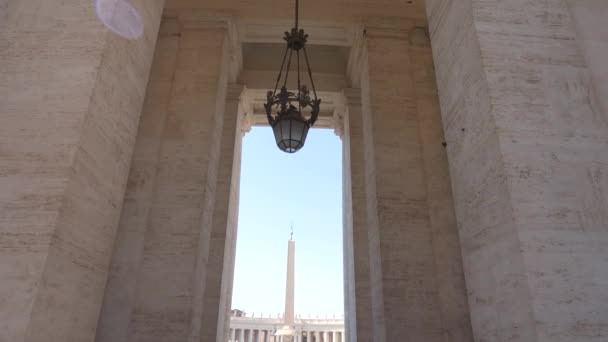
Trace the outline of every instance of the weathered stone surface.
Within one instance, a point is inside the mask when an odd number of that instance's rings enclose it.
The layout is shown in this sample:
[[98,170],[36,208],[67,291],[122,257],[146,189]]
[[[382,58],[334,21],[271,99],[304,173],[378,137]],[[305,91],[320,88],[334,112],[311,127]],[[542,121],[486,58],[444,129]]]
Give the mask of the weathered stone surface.
[[213,209],[207,275],[205,282],[205,295],[202,318],[203,324],[200,339],[204,341],[227,341],[228,337],[235,263],[238,210],[242,140],[244,131],[248,129],[244,120],[244,112],[239,101],[244,87],[238,84],[230,84],[228,88],[222,123],[222,127],[217,129],[221,134],[219,138],[219,159],[217,173],[216,190],[214,198],[215,203]]
[[146,25],[144,36],[137,40],[126,40],[108,32],[97,18],[91,1],[4,1],[0,8],[2,36],[0,54],[0,94],[0,230],[0,340],[13,342],[28,341],[88,341],[93,340],[132,152],[162,8],[163,1],[135,1]]
[[[362,118],[361,123],[363,140],[359,151],[351,151],[351,158],[356,153],[362,154],[364,192],[369,274],[361,283],[369,282],[369,293],[371,297],[371,331],[367,332],[373,341],[472,341],[471,335],[457,232],[453,212],[449,182],[444,178],[447,172],[439,114],[427,37],[424,30],[414,30],[409,35],[408,26],[380,27],[368,25],[365,30],[365,41],[361,58]],[[358,336],[363,331],[357,327]]]
[[345,326],[348,341],[372,341],[372,324],[370,282],[369,254],[366,206],[364,155],[361,96],[361,89],[357,88],[344,89],[347,111],[344,117],[344,130],[342,135],[343,149],[343,184],[344,264],[345,302]]
[[[347,325],[353,341],[472,341],[550,342],[605,341],[608,335],[608,297],[605,288],[608,265],[608,57],[607,4],[602,0],[500,1],[496,0],[356,1],[312,1],[302,5],[303,22],[319,20],[341,25],[366,23],[367,33],[355,89],[345,90],[349,114],[344,118],[345,218],[345,272]],[[0,76],[0,210],[0,341],[91,341],[106,342],[225,341],[234,263],[242,109],[234,70],[235,53],[228,53],[227,29],[217,17],[238,16],[244,21],[263,22],[292,14],[292,2],[169,0],[136,140],[136,133],[163,0],[132,0],[145,21],[145,37],[130,42],[108,32],[95,17],[92,1],[0,1]],[[318,85],[334,93],[347,86],[340,63],[319,63]],[[240,81],[258,88],[272,81],[272,69],[254,68],[241,74]],[[442,112],[439,118],[428,43],[424,28],[423,4],[427,10]],[[453,200],[447,175],[444,139],[447,144]],[[106,276],[112,252],[112,263],[105,293]],[[452,205],[460,228],[457,237]],[[468,296],[463,292],[463,265]],[[136,151],[128,173],[133,147]]]
[[469,341],[473,340],[465,286],[460,245],[452,195],[442,123],[429,38],[427,28],[417,27],[409,32],[411,69],[416,98],[416,107],[425,180],[435,266],[435,274],[441,314],[444,341]]
[[133,312],[133,305],[135,301],[139,268],[142,261],[145,235],[155,190],[159,164],[161,143],[166,124],[180,42],[178,22],[174,19],[164,19],[161,24],[157,45],[138,131],[119,227],[114,246],[114,252],[104,296],[104,302],[98,324],[96,342],[127,342],[129,326]]
[[[223,324],[229,312],[236,226],[238,182],[233,186],[240,175],[240,150],[241,134],[237,132],[240,87],[232,87],[229,101],[225,103],[233,47],[229,38],[227,21],[186,17],[165,17],[163,24],[137,142],[137,148],[131,170],[131,175],[112,266],[112,274],[106,290],[104,310],[100,319],[97,341],[216,341],[216,335],[226,335],[227,329]],[[233,173],[233,163],[238,168]]]
[[605,113],[596,102],[589,67],[581,52],[571,14],[565,1],[527,2],[473,1],[454,2],[437,0],[427,2],[438,82],[459,226],[472,321],[476,341],[603,341],[608,334],[606,295],[600,289],[608,267],[606,256],[607,200],[608,127]]

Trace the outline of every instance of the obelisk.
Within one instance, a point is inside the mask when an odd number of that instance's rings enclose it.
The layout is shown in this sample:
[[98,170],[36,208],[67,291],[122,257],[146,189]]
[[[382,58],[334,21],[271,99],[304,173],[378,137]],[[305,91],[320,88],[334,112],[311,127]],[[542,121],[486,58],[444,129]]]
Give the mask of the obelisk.
[[287,264],[286,287],[285,304],[284,325],[290,327],[294,327],[294,306],[295,284],[295,242],[293,239],[293,233],[292,231],[290,240],[288,242],[288,255]]
[[294,304],[295,290],[295,242],[293,239],[293,227],[292,229],[291,236],[288,242],[288,250],[287,267],[286,282],[285,305],[283,327],[276,332],[274,336],[277,336],[277,341],[284,342],[292,342],[296,341],[295,337],[296,333],[295,326]]

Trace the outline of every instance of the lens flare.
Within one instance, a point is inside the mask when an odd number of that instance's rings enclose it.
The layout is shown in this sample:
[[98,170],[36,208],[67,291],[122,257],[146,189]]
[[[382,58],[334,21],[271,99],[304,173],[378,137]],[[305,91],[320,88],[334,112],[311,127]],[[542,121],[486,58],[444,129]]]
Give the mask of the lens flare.
[[127,39],[137,39],[143,35],[143,21],[137,9],[127,0],[93,0],[98,18],[102,21],[105,26],[113,32]]

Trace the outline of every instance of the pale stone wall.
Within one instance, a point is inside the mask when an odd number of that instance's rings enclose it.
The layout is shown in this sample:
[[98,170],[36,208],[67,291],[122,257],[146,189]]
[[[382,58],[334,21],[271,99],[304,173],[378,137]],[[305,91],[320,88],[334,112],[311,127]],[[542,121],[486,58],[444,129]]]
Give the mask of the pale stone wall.
[[131,320],[136,294],[139,270],[142,260],[144,248],[144,239],[156,187],[162,139],[166,125],[168,110],[172,92],[180,41],[178,20],[174,19],[164,19],[161,25],[140,122],[118,231],[115,242],[111,268],[105,290],[104,303],[98,324],[96,342],[128,342],[128,330]]
[[203,316],[203,333],[201,339],[207,341],[223,341],[227,340],[230,327],[229,322],[234,274],[238,216],[239,192],[241,166],[242,144],[243,135],[249,128],[245,119],[245,109],[239,101],[244,88],[241,84],[229,84],[224,112],[220,149],[220,155],[212,227],[205,294],[205,312]]
[[475,339],[481,341],[604,341],[607,335],[608,302],[603,286],[608,269],[607,255],[608,199],[608,126],[605,114],[594,100],[590,69],[581,51],[571,14],[565,1],[531,2],[505,2],[428,0],[427,6],[453,186]]
[[98,20],[91,1],[65,0],[10,1],[1,4],[0,94],[0,265],[0,341],[89,341],[93,339],[101,303],[140,113],[163,4],[162,0],[138,0],[133,3],[140,9],[145,26],[144,36],[137,40],[126,40],[108,32]]
[[[426,0],[442,117],[438,115],[434,78],[420,2],[359,1],[344,8],[343,3],[314,0],[304,12],[304,18],[344,22],[370,15],[363,44],[354,47],[361,55],[352,86],[362,88],[344,90],[349,113],[344,119],[345,205],[345,263],[347,326],[352,341],[472,341],[536,341],[541,342],[604,341],[608,335],[608,295],[604,287],[608,270],[608,90],[606,2],[601,0],[499,1],[461,0]],[[144,37],[130,41],[109,33],[96,18],[91,1],[62,0],[3,1],[1,7],[0,75],[0,198],[0,341],[93,341],[104,342],[226,340],[234,264],[241,134],[245,128],[233,64],[238,57],[225,20],[218,18],[232,12],[254,21],[292,12],[292,3],[282,2],[271,11],[259,2],[170,0],[169,7],[186,11],[167,11],[147,89],[142,119],[135,139],[162,9],[163,0],[132,0],[144,19]],[[319,74],[320,84],[333,92],[347,86],[342,74]],[[240,79],[260,87],[272,78],[268,70],[248,70]],[[447,145],[453,201],[447,176],[444,139]],[[217,9],[203,21],[195,8]],[[464,292],[463,269],[469,298]],[[457,236],[453,205],[459,230]]]
[[120,227],[120,239],[116,245],[111,276],[106,292],[104,309],[100,319],[97,341],[175,341],[198,340],[211,341],[227,333],[227,327],[221,326],[218,334],[219,315],[227,316],[232,276],[227,278],[225,272],[232,272],[236,223],[235,196],[239,185],[233,186],[234,173],[238,181],[239,171],[233,172],[233,163],[238,167],[240,163],[233,160],[241,135],[237,133],[238,98],[226,100],[233,51],[227,21],[215,18],[198,18],[189,15],[165,18],[147,97],[128,189]]
[[608,117],[608,63],[605,62],[608,57],[608,28],[605,24],[605,19],[608,15],[608,6],[604,0],[568,0],[567,2],[570,8],[577,33],[577,40],[590,70],[595,92],[591,94],[601,107],[605,117]]
[[429,37],[426,27],[417,27],[409,32],[409,47],[412,75],[416,98],[416,107],[425,179],[426,193],[432,240],[439,305],[441,314],[444,341],[473,341],[465,286],[461,253],[448,168],[442,122]]
[[347,341],[372,341],[372,320],[371,309],[368,235],[366,223],[366,200],[364,176],[363,143],[361,93],[361,89],[357,88],[344,89],[347,112],[344,116],[342,141],[343,145],[343,186],[344,264],[345,328],[348,332]]
[[[414,29],[413,23],[378,22],[365,26],[363,42],[358,53],[359,65],[350,68],[361,75],[350,75],[355,80],[360,79],[362,94],[362,111],[350,113],[347,120],[350,139],[351,190],[353,203],[353,243],[355,270],[355,300],[357,317],[357,340],[364,336],[374,341],[410,340],[423,341],[472,341],[472,336],[468,314],[460,253],[449,182],[446,178],[446,164],[441,127],[428,39],[424,29]],[[357,268],[367,263],[367,269],[357,274]],[[354,120],[353,114],[359,115],[360,129]],[[358,139],[360,133],[361,143],[354,146],[352,138]],[[366,232],[364,237],[356,234],[358,228]],[[358,225],[355,220],[362,217],[366,222]],[[357,212],[362,209],[366,211],[364,215]],[[360,168],[361,178],[356,177]]]

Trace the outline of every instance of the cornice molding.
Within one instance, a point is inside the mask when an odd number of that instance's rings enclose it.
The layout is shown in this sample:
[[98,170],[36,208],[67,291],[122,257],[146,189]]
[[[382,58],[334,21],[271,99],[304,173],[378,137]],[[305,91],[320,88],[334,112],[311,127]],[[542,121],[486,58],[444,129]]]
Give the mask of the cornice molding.
[[[300,25],[306,32],[309,36],[308,44],[321,45],[346,46],[352,46],[354,27],[352,24],[328,22],[305,21],[301,21]],[[284,43],[282,33],[289,30],[293,25],[293,21],[289,20],[258,21],[252,20],[243,20],[237,22],[240,41],[244,43]]]
[[[340,92],[318,92],[318,96],[322,99],[319,116],[314,126],[320,128],[332,128],[337,130],[341,130],[341,115],[345,112],[343,94]],[[252,113],[252,126],[263,126],[268,125],[266,113],[264,107],[266,100],[267,89],[248,89],[246,88],[241,96],[242,105],[248,113]]]

